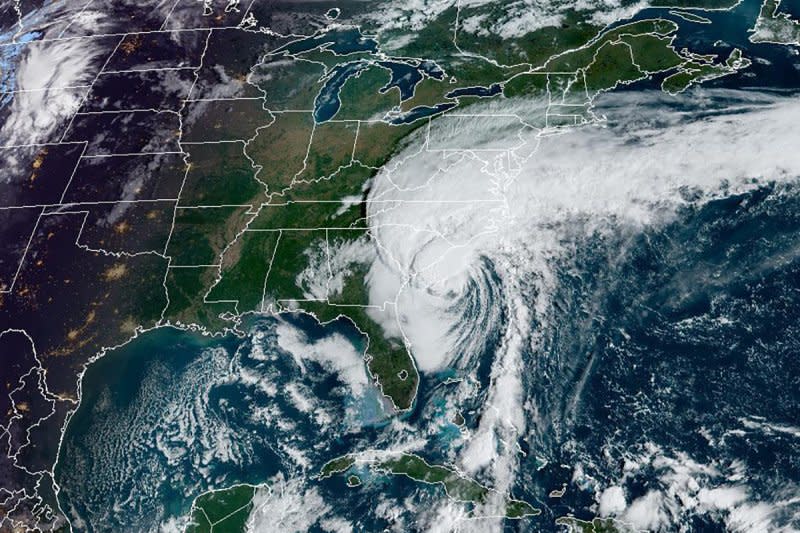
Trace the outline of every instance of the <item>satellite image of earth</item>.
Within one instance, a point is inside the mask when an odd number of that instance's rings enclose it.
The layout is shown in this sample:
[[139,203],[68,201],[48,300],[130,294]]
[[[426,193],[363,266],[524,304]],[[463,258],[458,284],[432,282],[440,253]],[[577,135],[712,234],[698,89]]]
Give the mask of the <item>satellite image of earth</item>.
[[0,0],[0,483],[0,532],[242,533],[247,532],[800,532],[800,0]]

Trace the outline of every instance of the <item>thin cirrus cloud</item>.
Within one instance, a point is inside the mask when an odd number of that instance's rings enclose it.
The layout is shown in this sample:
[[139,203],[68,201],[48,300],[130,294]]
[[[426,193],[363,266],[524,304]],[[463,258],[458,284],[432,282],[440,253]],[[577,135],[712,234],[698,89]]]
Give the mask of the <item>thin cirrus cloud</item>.
[[[495,331],[500,340],[492,359],[491,379],[479,425],[462,452],[458,463],[467,473],[482,472],[499,491],[512,488],[518,471],[517,450],[510,444],[526,433],[526,426],[540,426],[550,414],[528,410],[521,376],[530,370],[530,352],[536,353],[539,329],[546,328],[557,284],[555,263],[571,254],[570,240],[588,232],[638,231],[674,220],[680,207],[748,191],[769,182],[789,182],[800,176],[800,157],[792,134],[800,112],[797,99],[750,92],[698,90],[676,99],[652,92],[607,95],[596,100],[595,112],[607,120],[564,132],[511,127],[509,121],[498,120],[498,110],[490,103],[472,108],[470,121],[460,121],[457,132],[447,120],[432,123],[375,178],[369,197],[370,226],[378,250],[368,278],[372,303],[393,302],[396,313],[383,325],[405,337],[422,372],[474,362],[479,354],[464,354],[463,350],[481,346],[478,338]],[[720,491],[712,479],[703,495],[703,512],[723,513],[732,529],[747,530],[740,515],[747,509],[770,504],[748,500],[745,488]],[[667,523],[670,500],[659,492],[642,499],[613,506],[617,515],[645,527]],[[526,117],[536,102],[507,102],[501,112]],[[460,150],[436,150],[430,139],[445,139]],[[514,138],[505,150],[496,150],[499,138]],[[499,307],[506,311],[492,315],[486,310]]]

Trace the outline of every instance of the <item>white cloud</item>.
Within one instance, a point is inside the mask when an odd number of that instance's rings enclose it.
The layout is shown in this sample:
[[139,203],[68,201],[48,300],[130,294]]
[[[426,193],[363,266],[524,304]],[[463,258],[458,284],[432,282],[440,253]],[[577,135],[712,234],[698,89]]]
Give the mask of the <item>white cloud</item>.
[[[713,461],[707,464],[700,463],[685,453],[668,452],[653,443],[647,443],[634,453],[624,452],[626,467],[621,477],[605,488],[597,486],[598,513],[602,516],[611,516],[636,530],[679,530],[693,516],[705,516],[719,523],[724,523],[729,531],[748,533],[767,531],[790,531],[786,523],[799,516],[797,490],[795,486],[786,486],[772,491],[768,499],[760,498],[747,483],[751,476],[741,461]],[[622,486],[632,482],[635,487],[645,476],[651,489],[626,506]]]
[[[370,200],[371,223],[378,242],[382,265],[376,268],[371,286],[375,303],[396,299],[401,327],[415,350],[421,368],[435,368],[446,362],[451,329],[469,325],[458,321],[458,302],[475,283],[482,283],[479,257],[485,256],[508,269],[510,284],[524,271],[534,270],[546,285],[547,259],[560,252],[558,227],[577,217],[590,217],[584,231],[593,231],[620,224],[640,227],[668,220],[676,208],[687,203],[681,192],[684,187],[700,188],[710,199],[725,182],[738,191],[756,186],[750,179],[785,180],[800,173],[800,155],[792,148],[791,123],[800,111],[800,106],[791,100],[767,102],[735,117],[723,114],[692,122],[685,114],[656,111],[652,97],[628,94],[623,97],[608,97],[606,110],[622,127],[589,126],[562,135],[542,137],[528,132],[524,148],[538,146],[538,151],[515,168],[506,163],[516,152],[498,154],[488,163],[469,154],[442,160],[442,153],[421,151],[416,144],[397,157],[404,163],[378,175]],[[482,130],[482,137],[492,137],[492,122],[476,116],[473,128]],[[472,127],[462,128],[463,145],[468,146],[474,137]],[[386,201],[396,202],[396,208],[385,209]],[[387,286],[398,296],[393,299]]]
[[101,53],[111,51],[101,47],[93,39],[74,39],[52,42],[35,42],[27,45],[22,53],[16,74],[16,90],[21,91],[15,94],[11,103],[10,114],[0,130],[0,143],[7,145],[30,144],[58,140],[57,136],[66,125],[67,120],[77,111],[86,89],[68,89],[72,87],[91,84],[96,72]]
[[598,499],[599,507],[598,513],[603,517],[620,514],[623,510],[624,511],[627,505],[625,494],[622,487],[612,485],[606,488],[600,495]]
[[646,530],[648,531],[661,530],[663,526],[667,525],[667,517],[662,508],[662,496],[660,492],[656,491],[649,491],[647,494],[633,501],[623,516],[623,521],[633,525],[636,530]]
[[784,532],[788,533],[797,530],[790,527],[781,527],[773,523],[772,516],[775,511],[775,507],[769,504],[763,503],[746,504],[730,508],[730,512],[725,521],[730,531],[745,533],[756,533],[768,531]]
[[339,517],[325,518],[320,523],[320,527],[325,531],[332,533],[350,533],[354,531],[353,525],[349,522]]
[[433,20],[446,10],[455,4],[455,0],[411,0],[404,2],[387,2],[383,8],[375,12],[371,17],[373,21],[379,25],[381,31],[396,29],[421,30],[429,22]]
[[768,434],[780,433],[794,437],[800,438],[800,427],[784,424],[767,422],[767,421],[760,417],[752,417],[750,418],[742,418],[741,421],[744,427],[753,430],[758,430]]
[[748,498],[746,487],[740,486],[736,486],[730,487],[724,486],[719,488],[708,489],[704,488],[698,491],[697,498],[699,502],[704,508],[716,510],[729,509],[734,507]]
[[[363,395],[369,382],[367,376],[364,361],[362,356],[348,339],[339,333],[334,333],[320,339],[312,341],[300,330],[285,322],[280,322],[277,326],[277,342],[279,347],[292,355],[299,366],[304,369],[303,360],[309,360],[314,361],[326,368],[338,374],[341,380],[349,386],[355,396]],[[310,409],[309,405],[298,401],[297,405]]]
[[314,403],[302,386],[296,383],[290,383],[285,386],[284,389],[293,405],[302,413],[310,413],[314,408]]
[[328,297],[340,295],[344,287],[345,280],[352,272],[353,265],[360,265],[367,264],[375,259],[375,250],[366,238],[355,240],[345,240],[338,243],[332,234],[328,241],[328,263],[323,271],[328,275],[327,282]]
[[246,530],[250,533],[269,533],[273,532],[290,533],[299,533],[308,531],[310,527],[327,518],[331,518],[331,507],[325,503],[316,487],[307,488],[301,478],[294,478],[286,479],[282,473],[268,481],[265,487],[258,489],[253,499],[253,509],[247,521]]
[[[571,250],[569,243],[576,235],[638,230],[671,221],[679,207],[687,205],[686,189],[699,192],[697,203],[751,189],[769,181],[788,181],[800,175],[800,156],[793,133],[800,111],[797,100],[750,93],[696,91],[679,101],[656,93],[607,95],[598,100],[597,111],[609,115],[610,121],[561,133],[523,129],[513,149],[495,153],[478,151],[487,144],[512,133],[494,119],[477,116],[453,130],[451,121],[432,122],[431,136],[465,148],[465,152],[453,154],[431,151],[424,131],[376,177],[369,199],[370,225],[379,251],[369,279],[371,304],[395,303],[395,325],[408,342],[422,372],[452,365],[471,368],[488,333],[497,334],[490,386],[479,428],[471,435],[462,457],[464,469],[485,471],[501,491],[513,484],[517,453],[513,444],[529,423],[540,431],[550,414],[524,408],[521,378],[529,364],[521,354],[537,350],[540,329],[546,328],[556,282],[553,264]],[[623,514],[637,524],[660,524],[668,517],[659,492],[634,500]],[[506,101],[501,112],[527,116],[541,107],[539,102]],[[495,114],[498,110],[490,103],[472,108],[475,114]]]
[[457,5],[462,9],[459,27],[459,32],[484,36],[495,35],[506,39],[517,38],[541,28],[559,26],[563,23],[566,13],[571,10],[586,12],[588,19],[594,24],[605,25],[629,17],[650,4],[644,0],[623,8],[618,0],[588,1],[571,2],[560,0],[510,0],[500,3],[490,0],[463,0],[457,3],[453,0],[412,0],[403,2],[389,1],[367,18],[376,28],[379,33],[400,30],[416,32],[443,15],[447,10]]
[[[605,0],[602,2],[584,1],[577,4],[576,9],[584,9],[595,10],[590,20],[595,24],[605,26],[631,17],[643,9],[649,7],[650,2],[642,0],[622,7],[620,0]],[[602,8],[598,9],[598,4],[602,5]]]

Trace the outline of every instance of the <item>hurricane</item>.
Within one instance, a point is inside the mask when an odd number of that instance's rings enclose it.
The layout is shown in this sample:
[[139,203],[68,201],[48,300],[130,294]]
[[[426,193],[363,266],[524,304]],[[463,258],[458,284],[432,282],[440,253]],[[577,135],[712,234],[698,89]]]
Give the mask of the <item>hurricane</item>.
[[432,0],[355,2],[200,0],[101,0],[30,3],[8,1],[0,18],[0,165],[0,355],[3,361],[0,433],[0,531],[248,532],[695,532],[800,532],[800,153],[797,131],[800,118],[800,12],[795,2],[772,0],[602,0]]
[[[758,232],[764,224],[792,225],[800,159],[789,135],[800,108],[795,98],[779,94],[704,89],[677,101],[647,92],[603,96],[595,104],[600,122],[563,133],[532,128],[487,104],[468,115],[431,124],[375,178],[370,197],[370,221],[379,253],[371,271],[371,295],[375,303],[387,301],[386,287],[396,288],[394,324],[387,326],[401,331],[423,373],[451,366],[480,381],[480,368],[489,367],[475,408],[479,422],[456,456],[460,468],[506,491],[526,489],[564,468],[575,482],[588,486],[601,516],[616,516],[637,529],[677,528],[687,516],[720,515],[731,530],[748,530],[758,524],[789,530],[800,517],[793,476],[771,481],[768,466],[730,441],[740,432],[756,433],[775,411],[757,387],[758,371],[735,385],[735,372],[704,379],[692,357],[665,342],[669,332],[716,364],[738,366],[745,353],[722,354],[728,330],[748,327],[757,340],[772,309],[741,309],[744,289],[777,276],[792,276],[798,241],[787,226],[775,238]],[[723,409],[755,426],[731,419],[732,425],[682,437],[655,428],[668,404],[677,412],[672,431]],[[636,486],[644,477],[643,468],[660,472],[656,486],[626,500],[620,486]],[[519,102],[514,118],[529,116],[535,103]],[[794,343],[791,325],[774,333],[783,342]],[[794,426],[783,433],[794,449],[799,444]],[[764,486],[755,488],[742,481],[742,470]],[[720,397],[705,398],[702,381]],[[777,362],[749,362],[764,371]],[[512,137],[518,146],[496,146]],[[615,431],[626,435],[624,443],[614,441]],[[779,385],[796,387],[796,376]],[[796,361],[781,358],[782,363],[796,369]],[[753,399],[750,407],[735,391]]]

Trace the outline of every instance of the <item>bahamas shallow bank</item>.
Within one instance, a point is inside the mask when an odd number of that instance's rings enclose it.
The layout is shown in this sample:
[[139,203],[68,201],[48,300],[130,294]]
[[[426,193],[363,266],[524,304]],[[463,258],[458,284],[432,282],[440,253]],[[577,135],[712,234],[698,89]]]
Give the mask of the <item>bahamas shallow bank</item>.
[[[391,453],[413,453],[457,466],[460,472],[499,492],[536,503],[544,515],[518,521],[520,529],[555,530],[554,519],[577,509],[616,519],[619,529],[684,530],[716,527],[736,531],[791,530],[800,518],[797,496],[797,399],[791,393],[797,379],[795,312],[800,312],[797,269],[800,156],[791,139],[800,110],[796,98],[777,93],[698,89],[676,99],[647,91],[605,95],[594,103],[600,122],[564,132],[542,132],[525,122],[539,110],[536,102],[519,102],[500,111],[490,103],[430,124],[374,178],[368,199],[375,258],[367,276],[371,304],[394,303],[398,312],[381,326],[407,339],[422,375],[417,412],[398,421],[387,417],[358,357],[362,348],[347,322],[327,330],[304,318],[256,321],[243,340],[211,341],[211,347],[175,338],[157,340],[177,355],[149,359],[123,396],[111,382],[88,394],[65,436],[59,479],[70,516],[92,530],[113,523],[140,531],[185,525],[187,508],[199,491],[246,482],[262,487],[249,516],[251,527],[265,519],[265,509],[284,509],[279,522],[289,530],[387,527],[440,531],[503,530],[502,501],[490,499],[471,511],[436,488],[361,466],[354,471],[360,484],[342,494],[342,478],[316,480],[320,465],[333,456],[360,450],[362,465]],[[132,439],[124,420],[148,412],[147,422]],[[105,489],[116,484],[132,487],[122,495]],[[110,369],[121,363],[112,353],[102,364]],[[566,487],[563,497],[548,496]]]
[[[714,328],[748,317],[726,316],[723,302],[745,286],[793,265],[797,240],[782,229],[771,233],[763,219],[770,216],[779,227],[796,220],[791,210],[800,164],[792,132],[800,107],[794,96],[743,91],[697,90],[677,100],[654,92],[625,92],[597,99],[595,113],[606,118],[597,124],[547,136],[525,125],[525,117],[535,115],[536,104],[474,107],[468,116],[449,116],[433,124],[377,178],[371,196],[372,221],[380,251],[370,284],[376,304],[397,291],[398,326],[410,343],[419,367],[429,372],[452,366],[468,374],[485,355],[484,338],[495,338],[487,388],[481,391],[481,422],[458,453],[458,464],[467,472],[487,477],[493,486],[511,491],[521,480],[537,478],[518,442],[526,442],[537,455],[548,447],[584,448],[579,436],[584,430],[588,391],[612,363],[609,351],[642,349],[663,350],[654,340],[632,339],[626,329],[658,328],[645,315],[663,313],[679,330],[697,324],[685,342],[703,344],[705,335],[726,335]],[[662,442],[648,442],[644,426],[639,440],[617,450],[617,461],[630,461],[618,482],[635,482],[639,453],[665,470],[661,483],[632,502],[603,505],[616,491],[602,492],[610,480],[594,480],[575,463],[574,482],[596,484],[601,514],[620,518],[637,529],[675,528],[692,513],[722,514],[731,529],[790,527],[798,518],[795,471],[787,472],[787,485],[768,481],[766,472],[748,471],[745,458],[707,452],[711,464],[698,464],[691,450],[662,450]],[[763,381],[760,371],[752,375],[724,376],[720,401],[727,406],[737,386],[727,380]],[[676,394],[701,394],[685,388],[681,357],[662,363],[674,374]],[[710,386],[717,377],[696,362],[692,379]],[[655,385],[642,384],[643,409],[654,409]],[[703,419],[702,413],[682,413],[678,405],[668,416]],[[763,249],[748,234],[763,224]],[[635,412],[616,413],[631,418],[627,430],[636,435]],[[749,483],[780,487],[761,495]],[[741,418],[769,416],[768,412],[740,413]],[[687,242],[658,243],[674,234]],[[603,450],[604,455],[623,445],[611,442]],[[724,436],[710,431],[709,446]],[[736,366],[741,353],[724,364]],[[721,405],[703,404],[703,409],[720,409]],[[593,401],[628,401],[610,397]],[[768,398],[768,390],[752,392]],[[711,354],[721,346],[706,347]]]

